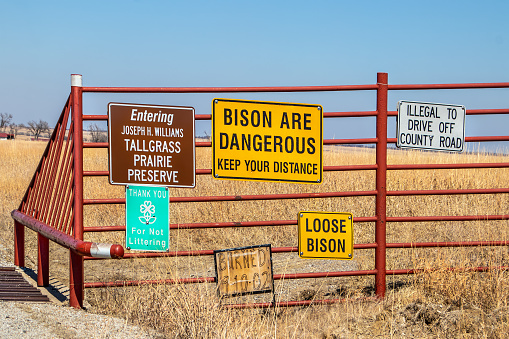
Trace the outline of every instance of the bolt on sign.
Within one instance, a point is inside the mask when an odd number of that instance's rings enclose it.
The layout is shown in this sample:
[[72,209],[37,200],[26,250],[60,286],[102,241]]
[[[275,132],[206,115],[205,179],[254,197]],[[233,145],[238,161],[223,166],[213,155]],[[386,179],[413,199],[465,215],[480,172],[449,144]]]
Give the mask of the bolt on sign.
[[167,187],[128,185],[126,188],[126,247],[131,250],[148,251],[167,251],[169,247],[169,192]]
[[323,137],[323,110],[321,105],[238,100],[230,99],[214,99],[212,103],[212,135],[213,157],[212,176],[217,179],[249,180],[256,181],[273,181],[318,184],[323,181],[323,163],[322,159]]
[[109,160],[109,179],[111,184],[126,185],[132,184],[174,187],[195,187],[195,125],[194,108],[189,107],[128,104],[122,103],[108,103]]
[[266,245],[260,245],[230,249],[218,250],[214,251],[214,262],[216,271],[217,291],[219,297],[230,297],[251,294],[273,292],[274,289],[272,263],[271,244]]
[[353,217],[351,213],[339,212],[300,212],[298,215],[298,248],[300,258],[327,259],[336,259],[349,260],[353,258]]
[[465,121],[466,111],[464,106],[432,103],[428,103],[408,101],[398,101],[398,107],[397,130],[397,147],[406,148],[412,148],[441,151],[458,152],[463,151],[465,135]]

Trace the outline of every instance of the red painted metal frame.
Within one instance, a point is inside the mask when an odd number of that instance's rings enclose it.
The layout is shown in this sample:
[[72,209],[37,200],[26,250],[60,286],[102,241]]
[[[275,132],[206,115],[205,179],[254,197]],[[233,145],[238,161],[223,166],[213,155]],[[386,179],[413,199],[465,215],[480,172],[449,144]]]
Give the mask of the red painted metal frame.
[[231,93],[264,92],[312,92],[335,91],[347,91],[370,90],[377,90],[377,85],[342,85],[340,86],[292,86],[270,87],[83,87],[84,92],[118,93]]
[[[378,298],[385,297],[386,275],[413,274],[419,270],[386,270],[386,248],[452,247],[475,246],[509,246],[508,241],[477,241],[398,243],[386,243],[386,223],[391,222],[470,221],[477,220],[509,220],[509,215],[463,216],[433,216],[393,217],[387,216],[387,196],[478,194],[494,194],[509,193],[509,188],[387,191],[387,170],[463,169],[470,168],[509,168],[509,163],[417,164],[387,165],[387,144],[396,143],[396,138],[387,138],[387,118],[397,116],[397,111],[387,111],[388,90],[413,90],[509,88],[509,83],[403,85],[389,85],[387,73],[377,73],[377,84],[369,85],[335,86],[267,87],[189,87],[185,88],[163,87],[82,87],[80,82],[71,86],[70,102],[72,114],[68,141],[63,148],[64,133],[60,131],[51,141],[20,207],[21,212],[26,213],[68,235],[72,235],[75,241],[82,242],[84,232],[98,232],[125,231],[125,226],[95,226],[83,227],[83,205],[108,204],[125,204],[124,198],[102,199],[83,199],[83,176],[108,176],[108,171],[83,171],[83,148],[107,148],[109,143],[83,143],[83,121],[107,120],[107,115],[82,115],[83,93],[214,93],[351,91],[367,90],[376,91],[376,111],[346,112],[324,112],[324,118],[355,117],[376,117],[376,138],[323,140],[325,145],[360,144],[374,144],[376,148],[376,165],[323,166],[325,171],[347,171],[370,170],[376,173],[375,190],[369,191],[224,196],[178,197],[171,199],[170,203],[195,202],[297,199],[334,197],[375,196],[375,216],[353,218],[355,222],[371,222],[375,224],[375,243],[355,244],[354,249],[373,249],[375,253],[375,269],[362,271],[300,273],[275,275],[274,279],[293,279],[367,275],[375,275],[375,291]],[[213,282],[215,277],[184,278],[180,279],[84,283],[83,260],[99,259],[75,250],[70,251],[71,307],[82,307],[84,288],[89,288],[168,283],[190,283]],[[171,224],[170,229],[183,229],[268,226],[277,227],[297,224],[297,220],[268,220],[264,221],[206,223]],[[142,258],[213,255],[213,250],[196,251],[176,251],[164,253],[126,253],[123,258]],[[24,226],[15,219],[15,264],[24,266]],[[43,285],[47,269],[47,238],[39,234],[40,272]],[[509,136],[477,136],[464,138],[466,142],[492,141],[509,141]],[[467,115],[496,114],[509,114],[509,109],[487,109],[483,110],[467,110]],[[299,306],[314,303],[329,303],[341,300],[279,302],[278,306]],[[42,198],[40,191],[53,190],[55,197],[63,203],[57,204]],[[298,247],[272,248],[272,253],[296,252]],[[57,163],[62,152],[63,159],[61,172],[54,166],[44,167],[45,163]],[[246,305],[228,305],[232,307],[269,307],[271,303]],[[211,120],[211,114],[196,114],[195,120]],[[196,169],[196,175],[211,175],[211,169]],[[61,173],[66,179],[59,181],[56,188],[51,184]],[[196,142],[196,147],[210,147],[212,142]],[[55,142],[59,145],[55,149],[49,146]],[[490,269],[482,267],[473,270],[484,271]],[[69,100],[64,111],[69,112]]]
[[385,73],[378,73],[377,80],[378,89],[377,92],[377,108],[376,135],[377,139],[376,152],[376,162],[377,166],[376,175],[376,190],[377,192],[375,206],[375,214],[377,218],[375,225],[375,241],[377,244],[375,251],[375,289],[377,296],[384,297],[386,288],[386,203],[387,159],[387,111],[388,89],[388,75]]
[[[412,191],[386,191],[387,170],[444,169],[463,168],[509,168],[509,163],[478,164],[387,165],[387,144],[396,142],[396,138],[387,138],[387,116],[397,116],[397,112],[387,110],[388,90],[445,89],[470,88],[501,88],[509,87],[509,83],[487,84],[404,85],[388,85],[388,77],[386,73],[378,73],[377,85],[355,86],[281,87],[247,88],[133,88],[117,87],[113,88],[85,87],[84,92],[171,93],[258,92],[333,91],[366,90],[377,90],[377,110],[361,112],[326,112],[323,117],[349,117],[376,116],[376,138],[352,139],[334,139],[324,140],[324,145],[351,144],[376,144],[376,165],[340,166],[325,166],[324,171],[376,170],[376,187],[375,191],[357,192],[332,192],[292,194],[252,195],[235,196],[177,197],[172,199],[171,203],[188,202],[257,200],[282,199],[301,199],[327,197],[366,196],[376,196],[375,217],[367,217],[356,222],[375,222],[375,244],[356,244],[354,248],[375,248],[375,269],[370,271],[336,272],[342,275],[374,274],[377,297],[385,296],[386,274],[396,274],[396,270],[387,270],[385,262],[386,258],[386,248],[476,246],[506,246],[507,242],[478,242],[386,244],[386,223],[408,221],[485,220],[507,220],[507,216],[413,217],[386,217],[386,196],[394,196],[431,194],[471,194],[508,193],[509,189],[442,190]],[[275,220],[277,221],[255,222],[208,223],[170,225],[170,228],[189,228],[245,227],[295,225],[296,221]],[[131,258],[169,256],[211,255],[213,251],[181,251],[165,253],[129,253],[124,257]],[[86,199],[83,204],[123,204],[125,199]],[[505,135],[498,137],[467,137],[465,141],[492,141],[509,140]],[[507,114],[509,110],[501,109],[499,110],[469,110],[466,114]],[[89,227],[84,231],[126,230],[124,225],[114,227]],[[331,272],[326,273],[294,274],[294,278],[330,276]],[[96,176],[108,176],[108,171],[88,171],[85,175]],[[184,280],[178,279],[179,282],[197,282],[210,281],[211,277]],[[273,252],[296,252],[297,248],[275,248]],[[85,144],[84,147],[107,147],[107,143]],[[208,114],[196,115],[196,120],[206,120],[212,117]],[[108,116],[85,116],[87,120],[91,119],[105,120]],[[210,147],[212,142],[197,142],[196,147]],[[211,174],[211,169],[198,169],[196,174]],[[100,287],[102,283],[86,283],[87,287]],[[141,282],[120,282],[119,284],[138,284]]]
[[[77,240],[83,240],[83,145],[82,100],[82,87],[76,84],[71,86],[72,110],[72,116],[75,127],[73,135],[74,145],[73,153],[74,157],[73,199],[73,208],[74,216],[73,220],[74,238]],[[73,251],[70,251],[70,295],[69,299],[71,307],[79,308],[83,308],[84,290],[84,262],[82,256]],[[79,76],[81,83],[81,74]]]

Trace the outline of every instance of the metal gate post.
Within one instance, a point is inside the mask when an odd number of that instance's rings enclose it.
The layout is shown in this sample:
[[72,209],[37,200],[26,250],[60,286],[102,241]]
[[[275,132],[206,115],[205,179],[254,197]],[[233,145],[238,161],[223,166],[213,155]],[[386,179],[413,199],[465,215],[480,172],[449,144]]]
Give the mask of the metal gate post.
[[25,248],[24,244],[25,238],[25,230],[23,225],[16,221],[14,221],[14,264],[19,267],[25,267]]
[[377,165],[376,176],[376,198],[375,213],[377,218],[376,222],[375,241],[377,245],[375,252],[375,267],[376,271],[375,280],[375,293],[380,298],[385,297],[386,285],[386,188],[387,156],[387,121],[388,73],[377,73],[377,108],[376,131],[377,144],[376,145],[376,161]]
[[38,286],[49,286],[49,239],[38,233],[38,260],[37,283]]
[[[72,119],[74,126],[73,139],[74,143],[73,156],[73,176],[73,224],[74,238],[78,240],[83,240],[83,133],[82,110],[82,76],[74,73],[71,78]],[[82,256],[71,250],[70,251],[70,306],[77,308],[83,308],[84,290],[84,261]]]

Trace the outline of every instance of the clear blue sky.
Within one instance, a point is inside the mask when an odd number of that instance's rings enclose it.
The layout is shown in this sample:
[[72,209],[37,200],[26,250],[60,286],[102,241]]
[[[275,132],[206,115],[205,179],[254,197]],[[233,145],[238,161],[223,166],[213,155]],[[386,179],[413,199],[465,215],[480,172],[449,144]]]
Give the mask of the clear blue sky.
[[[70,73],[82,74],[84,86],[266,86],[370,84],[376,82],[376,72],[389,72],[389,84],[419,83],[509,82],[509,1],[292,1],[153,1],[149,0],[97,1],[24,1],[0,0],[0,112],[11,113],[18,124],[43,119],[54,125],[70,89]],[[394,110],[399,99],[447,103],[464,105],[468,108],[509,108],[509,90],[468,91],[462,95],[456,91],[416,93],[400,92],[390,96],[389,109]],[[226,94],[221,96],[323,104],[325,110],[373,110],[375,105],[374,95],[347,94],[317,95],[234,95]],[[134,96],[85,96],[85,114],[105,114],[108,101],[193,105],[199,113],[209,113],[212,95]],[[467,117],[467,135],[491,134],[498,135],[507,133],[508,119]],[[350,138],[353,132],[361,129],[354,118],[351,127],[326,130],[325,137]],[[197,134],[209,127],[203,124],[197,127]],[[368,135],[375,128],[367,127]]]

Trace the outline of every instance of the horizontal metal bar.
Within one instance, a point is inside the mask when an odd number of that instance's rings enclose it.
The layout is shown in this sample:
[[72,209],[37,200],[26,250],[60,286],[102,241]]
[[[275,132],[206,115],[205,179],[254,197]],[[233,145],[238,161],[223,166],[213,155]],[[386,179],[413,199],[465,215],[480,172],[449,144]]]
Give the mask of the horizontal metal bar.
[[191,229],[214,228],[218,228],[241,227],[253,227],[276,226],[281,226],[296,225],[298,224],[297,220],[270,220],[268,221],[256,221],[234,222],[228,222],[206,223],[190,223],[174,224],[170,224],[170,229]]
[[324,139],[323,142],[324,145],[346,144],[375,144],[379,141],[378,140],[377,138],[364,138],[360,139]]
[[[379,141],[375,138],[362,138],[358,139],[324,139],[323,142],[324,145],[329,145],[348,144],[374,144],[378,142]],[[196,142],[196,147],[210,147],[212,146],[212,142]]]
[[[195,202],[230,201],[242,201],[265,200],[303,199],[305,199],[339,197],[364,196],[373,196],[378,193],[375,191],[352,191],[348,192],[333,192],[311,193],[287,194],[248,195],[228,196],[209,196],[187,197],[175,197],[170,199],[170,203]],[[84,199],[83,203],[84,205],[107,204],[125,204],[125,198],[111,198],[109,199]]]
[[490,246],[509,246],[509,241],[459,241],[455,242],[426,242],[404,243],[387,243],[386,246],[388,248],[419,248],[442,247],[467,247]]
[[348,192],[332,192],[310,193],[282,194],[253,195],[224,196],[193,197],[176,197],[171,199],[170,202],[196,202],[219,201],[241,201],[264,200],[274,200],[297,199],[325,198],[332,197],[340,197],[363,196],[373,196],[378,193],[375,191],[350,191]]
[[[129,253],[125,253],[123,259],[133,258],[157,258],[161,257],[198,256],[202,256],[213,255],[214,250],[195,250],[193,251],[180,251],[158,252],[145,252]],[[298,247],[275,247],[271,249],[271,253],[287,253],[298,252]],[[372,249],[377,247],[377,243],[368,243],[364,244],[354,244],[354,249]],[[85,260],[89,260],[100,259],[94,257],[84,257]]]
[[200,278],[192,278],[170,279],[148,280],[117,281],[111,282],[90,282],[84,284],[85,288],[95,288],[114,287],[137,286],[149,285],[172,284],[181,284],[204,283],[211,283],[215,282],[215,277],[202,277]]
[[125,198],[107,198],[103,199],[84,199],[83,201],[83,205],[87,205],[106,204],[125,204]]
[[471,163],[449,164],[412,164],[392,165],[388,165],[387,168],[389,170],[404,170],[427,169],[460,169],[483,168],[509,168],[509,162],[507,163]]
[[315,305],[328,305],[332,304],[345,302],[350,301],[354,301],[358,302],[363,301],[374,301],[381,300],[377,297],[364,297],[366,298],[334,299],[322,299],[287,301],[281,301],[274,303],[270,302],[260,303],[232,304],[222,305],[222,307],[229,309],[251,309],[255,308],[284,307],[297,307]]
[[[488,142],[505,141],[509,141],[509,136],[475,136],[473,137],[465,137],[465,142]],[[397,138],[388,138],[387,141],[389,143],[396,144],[397,142]]]
[[109,171],[83,171],[83,176],[107,176],[109,175]]
[[[376,138],[364,138],[360,139],[324,139],[323,142],[324,145],[357,144],[376,144],[379,140]],[[474,137],[465,137],[465,142],[490,142],[505,141],[509,141],[509,136],[476,136]],[[83,143],[83,148],[108,148],[108,142],[102,143]],[[212,147],[212,142],[195,142],[195,147]],[[397,144],[397,138],[387,138],[387,143]]]
[[225,93],[248,92],[312,92],[335,91],[375,90],[379,87],[375,84],[368,85],[353,85],[331,86],[291,86],[269,87],[82,87],[82,92],[96,92],[119,93]]
[[[323,115],[324,118],[349,117],[364,117],[375,116],[377,115],[377,111],[350,111],[348,112],[324,112]],[[200,115],[195,115],[195,120],[211,120],[213,115],[209,114],[198,114]]]
[[[183,256],[181,257],[196,256],[204,256],[213,255],[213,250],[190,250],[186,251],[179,251],[157,252],[144,252],[124,253],[123,259],[138,258],[150,258],[171,257],[178,257]],[[85,260],[93,260],[98,258],[90,257],[84,257]]]
[[274,274],[274,280],[280,280],[299,279],[320,278],[333,277],[356,276],[374,275],[378,271],[374,270],[360,270],[356,271],[349,271],[327,272],[316,272],[298,273],[294,273]]
[[[113,93],[117,92],[124,93],[221,93],[244,92],[311,92],[334,91],[376,90],[379,87],[375,84],[367,85],[352,85],[330,86],[307,86],[253,87],[82,87],[83,92],[106,92]],[[462,84],[402,84],[404,85],[391,84],[387,85],[389,90],[411,90],[456,89],[471,89],[494,88],[505,88],[509,87],[509,83],[464,83]]]
[[397,85],[393,85],[389,84],[388,87],[389,90],[423,90],[446,89],[471,89],[494,88],[509,88],[509,81],[504,83],[474,83],[452,84],[417,84]]
[[108,120],[108,115],[83,115],[82,118],[84,121],[95,120]]
[[345,117],[360,117],[377,116],[377,111],[353,111],[349,112],[324,112],[323,115],[324,118]]
[[427,222],[434,221],[432,222],[443,221],[466,221],[489,220],[509,220],[509,215],[474,215],[472,216],[420,216],[398,217],[387,217],[387,222],[418,222],[423,221]]
[[[350,111],[348,112],[324,112],[323,115],[325,118],[344,117],[357,117],[376,116],[378,111]],[[83,115],[83,120],[108,120],[108,115]],[[212,114],[195,114],[195,120],[212,120]]]
[[[324,118],[347,117],[362,117],[377,116],[377,111],[348,111],[346,112],[324,112]],[[472,109],[470,110],[466,110],[466,115],[478,115],[501,114],[509,114],[509,109]],[[83,115],[83,120],[108,120],[108,115]],[[212,120],[212,115],[210,114],[195,114],[195,120]],[[399,112],[395,111],[387,111],[388,116],[397,116]]]
[[[85,176],[109,176],[109,171],[84,171],[83,174]],[[196,169],[196,174],[199,175],[211,174],[212,170],[210,169]]]
[[[498,114],[507,114],[509,113],[509,109],[476,109],[474,110],[466,110],[466,114],[469,115],[479,115]],[[398,115],[398,111],[388,111],[388,116],[396,116]]]
[[[324,166],[323,169],[325,171],[346,171],[369,170],[376,170],[378,165],[374,164],[372,165],[356,165],[334,166]],[[110,171],[84,171],[83,174],[85,176],[108,176]],[[196,175],[208,175],[212,173],[212,169],[196,169]],[[508,166],[509,168],[509,163]]]
[[368,170],[375,170],[379,167],[375,164],[371,164],[373,165],[355,165],[335,166],[324,166],[323,169],[325,171],[347,171]]
[[[192,229],[215,228],[247,227],[279,226],[298,225],[298,220],[270,220],[268,221],[256,221],[234,222],[201,223],[190,223],[170,224],[170,229]],[[115,226],[107,226],[85,227],[83,232],[99,232],[122,231],[126,231],[126,226],[119,225]],[[366,222],[374,222],[378,219],[375,217],[353,217],[353,223]]]
[[474,194],[494,194],[509,193],[509,188],[499,188],[495,189],[464,189],[450,190],[452,189],[446,190],[416,190],[394,191],[387,191],[387,196],[399,196],[422,195],[451,195]]
[[83,146],[83,148],[108,148],[109,144],[108,142],[93,142],[85,143],[84,141]]
[[[211,283],[216,282],[216,277],[198,277],[196,278],[164,279],[152,280],[115,281],[113,282],[93,282],[85,283],[85,288],[119,287],[164,284],[181,284],[204,283]],[[329,272],[296,273],[290,274],[273,274],[273,280],[282,280],[299,279],[335,277],[352,276],[359,276],[372,275],[376,274],[376,270],[367,270],[363,271],[351,271]]]
[[[491,267],[466,267],[460,268],[454,267],[444,269],[452,272],[486,272],[496,270],[502,270],[504,271],[509,270],[509,266],[493,266]],[[430,272],[442,270],[437,268],[432,268],[430,269],[399,269],[387,270],[386,273],[388,275],[401,275],[414,274],[426,272]]]
[[503,141],[509,141],[509,136],[476,136],[474,137],[465,137],[465,142],[484,142]]
[[195,146],[198,147],[211,147],[212,145],[213,144],[209,141],[207,142],[195,142]]
[[[234,222],[208,223],[194,223],[170,224],[170,229],[184,229],[207,228],[213,228],[236,227],[246,227],[269,226],[279,226],[298,225],[298,220],[271,220],[267,221],[256,221]],[[374,222],[378,219],[374,217],[354,217],[353,220],[354,223],[365,222]]]
[[84,232],[105,232],[126,231],[126,226],[124,225],[119,225],[115,226],[94,226],[84,227]]
[[476,115],[495,114],[507,114],[509,113],[509,109],[476,109],[474,110],[466,110],[466,114],[469,115]]
[[[363,138],[359,139],[324,139],[323,142],[324,145],[353,144],[375,144],[379,141],[375,138]],[[108,148],[108,142],[100,142],[102,143],[96,142],[98,143],[83,143],[83,148]],[[195,147],[211,147],[213,142],[208,141],[199,141],[195,142]],[[393,143],[395,143],[396,141],[395,137]]]

